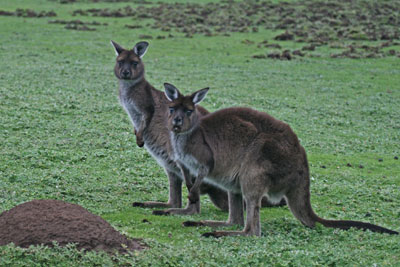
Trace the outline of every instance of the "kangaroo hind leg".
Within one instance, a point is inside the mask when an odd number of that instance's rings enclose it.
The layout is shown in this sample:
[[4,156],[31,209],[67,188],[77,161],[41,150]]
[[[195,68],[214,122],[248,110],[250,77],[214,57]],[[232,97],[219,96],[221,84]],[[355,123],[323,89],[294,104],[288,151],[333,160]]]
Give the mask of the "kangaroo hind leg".
[[259,236],[261,235],[260,214],[261,201],[262,195],[257,199],[246,199],[246,223],[242,231],[216,231],[202,234],[206,237],[215,237],[217,238],[225,236],[245,236],[254,235]]
[[169,184],[169,198],[168,202],[149,201],[147,202],[134,202],[133,201],[132,206],[136,207],[153,208],[181,208],[182,206],[182,180],[178,175],[173,172],[166,170],[167,176],[168,174]]
[[246,207],[246,222],[244,227],[242,231],[218,231],[202,234],[207,237],[210,236],[216,237],[229,236],[236,236],[238,235],[243,236],[254,235],[259,236],[261,235],[260,212],[261,204],[265,189],[261,184],[257,183],[257,181],[262,181],[262,179],[256,179],[258,178],[250,179],[246,179],[253,182],[245,182],[241,183],[243,198],[244,196]]
[[208,226],[213,227],[228,226],[236,224],[243,225],[244,225],[243,206],[243,201],[242,196],[243,195],[230,192],[228,193],[229,211],[229,216],[227,221],[214,221],[210,220],[198,221],[187,221],[183,222],[183,226],[189,227],[190,226]]

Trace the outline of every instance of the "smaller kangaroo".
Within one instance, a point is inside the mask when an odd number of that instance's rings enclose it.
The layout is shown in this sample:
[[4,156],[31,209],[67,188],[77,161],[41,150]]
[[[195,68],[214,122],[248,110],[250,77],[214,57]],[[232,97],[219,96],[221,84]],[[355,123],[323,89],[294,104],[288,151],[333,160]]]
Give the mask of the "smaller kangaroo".
[[146,42],[140,42],[135,45],[132,52],[123,48],[115,42],[111,41],[117,56],[117,61],[114,70],[115,76],[119,79],[120,83],[119,97],[123,107],[130,116],[131,119],[134,126],[134,132],[136,136],[136,142],[139,147],[144,147],[143,133],[147,126],[149,125],[154,113],[154,102],[149,90],[135,90],[135,97],[141,100],[141,105],[131,105],[133,101],[129,102],[130,94],[133,93],[131,89],[137,87],[152,88],[144,79],[144,66],[141,59],[147,51],[148,43]]
[[265,196],[269,197],[270,201],[279,201],[283,196],[294,216],[304,225],[313,228],[317,222],[327,227],[346,229],[353,227],[380,233],[399,234],[395,231],[369,223],[345,220],[328,220],[321,218],[314,213],[310,201],[310,183],[308,163],[304,148],[300,144],[298,138],[289,126],[265,113],[248,108],[228,108],[220,110],[202,117],[198,116],[197,106],[206,96],[208,88],[203,89],[184,97],[174,85],[164,83],[165,93],[170,102],[169,109],[168,126],[176,161],[187,168],[196,179],[189,193],[189,200],[197,198],[197,188],[204,179],[210,183],[218,185],[228,191],[229,207],[229,217],[227,222],[212,221],[184,222],[184,226],[223,226],[235,224],[244,225],[243,206],[242,196],[246,205],[246,222],[242,231],[216,231],[202,235],[217,237],[235,235],[261,235],[260,216],[261,199]]

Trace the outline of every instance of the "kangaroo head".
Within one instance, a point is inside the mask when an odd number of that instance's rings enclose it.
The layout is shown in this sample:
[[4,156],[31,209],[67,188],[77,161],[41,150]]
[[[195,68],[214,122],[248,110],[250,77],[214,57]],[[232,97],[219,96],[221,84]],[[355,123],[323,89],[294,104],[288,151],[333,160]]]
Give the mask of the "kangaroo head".
[[190,95],[183,96],[175,86],[166,82],[164,85],[165,89],[165,94],[168,100],[170,101],[169,106],[168,122],[167,125],[169,130],[175,133],[184,133],[191,130],[198,121],[198,113],[196,107],[196,105],[202,101],[205,97],[209,89],[210,88],[205,88],[198,91]]
[[110,41],[114,48],[117,56],[115,65],[114,72],[117,78],[121,80],[134,80],[140,78],[144,73],[144,65],[141,59],[146,52],[149,44],[146,42],[138,42],[132,50],[127,50],[118,44],[113,41]]

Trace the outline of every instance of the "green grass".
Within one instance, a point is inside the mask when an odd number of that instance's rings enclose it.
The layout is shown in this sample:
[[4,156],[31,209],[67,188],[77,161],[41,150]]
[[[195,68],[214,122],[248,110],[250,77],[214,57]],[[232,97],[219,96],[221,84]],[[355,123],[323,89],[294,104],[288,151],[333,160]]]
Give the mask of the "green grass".
[[[217,239],[202,238],[200,234],[211,229],[181,227],[182,221],[202,219],[225,219],[227,214],[216,209],[207,197],[202,197],[202,214],[193,216],[158,217],[150,214],[152,210],[129,207],[131,202],[146,200],[167,200],[168,182],[163,171],[145,150],[137,148],[128,117],[119,105],[117,97],[117,82],[113,74],[114,52],[109,42],[111,38],[126,47],[133,47],[140,34],[167,35],[159,30],[147,28],[132,30],[122,26],[135,23],[145,25],[146,21],[134,22],[129,18],[84,17],[80,20],[107,22],[109,26],[99,26],[95,32],[70,31],[47,21],[55,19],[77,19],[71,16],[72,10],[96,7],[123,7],[128,3],[79,3],[63,5],[55,1],[37,0],[1,1],[0,8],[11,12],[18,8],[30,8],[36,11],[53,10],[59,15],[55,18],[34,18],[0,17],[0,184],[0,213],[33,198],[54,198],[78,204],[103,217],[120,231],[132,237],[141,237],[152,247],[145,251],[111,257],[103,253],[85,253],[77,251],[72,247],[60,248],[33,247],[26,250],[9,245],[0,248],[0,266],[91,266],[95,265],[178,266],[253,266],[262,265],[293,266],[324,265],[341,266],[356,265],[367,266],[398,265],[400,261],[400,237],[353,230],[341,231],[318,227],[309,229],[300,224],[285,207],[262,210],[262,237],[232,237]],[[400,162],[393,157],[400,156],[400,77],[399,58],[391,57],[376,59],[333,59],[329,57],[331,50],[327,47],[320,49],[320,58],[304,57],[289,62],[266,59],[253,59],[251,55],[265,53],[268,49],[242,43],[246,39],[256,42],[270,40],[280,32],[261,30],[257,33],[236,33],[229,36],[183,38],[181,34],[162,40],[153,39],[144,58],[148,81],[161,90],[163,82],[170,82],[187,93],[210,85],[211,89],[203,105],[210,110],[233,106],[249,106],[266,112],[290,124],[299,137],[308,154],[312,179],[312,201],[315,212],[324,217],[363,220],[400,231]],[[278,42],[289,50],[303,46],[293,42]],[[145,218],[151,223],[142,223]]]

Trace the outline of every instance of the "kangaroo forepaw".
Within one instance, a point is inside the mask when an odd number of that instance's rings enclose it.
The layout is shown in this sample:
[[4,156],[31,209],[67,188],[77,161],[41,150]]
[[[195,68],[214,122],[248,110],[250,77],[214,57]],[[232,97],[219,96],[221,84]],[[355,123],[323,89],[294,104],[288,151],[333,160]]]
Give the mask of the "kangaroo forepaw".
[[207,232],[201,235],[204,237],[210,237],[219,238],[223,236],[224,235],[222,235],[217,232]]
[[144,146],[144,142],[141,138],[137,138],[136,141],[136,145],[137,143],[138,147],[143,147]]
[[144,203],[140,202],[133,202],[132,205],[134,207],[145,207]]
[[134,133],[136,137],[136,143],[139,147],[143,147],[144,146],[143,133],[142,131],[136,131],[136,130],[135,128]]
[[186,221],[181,224],[185,227],[193,227],[201,226],[205,225],[201,222],[191,221]]
[[170,215],[170,212],[169,211],[159,210],[154,210],[152,213],[153,215],[164,216]]

